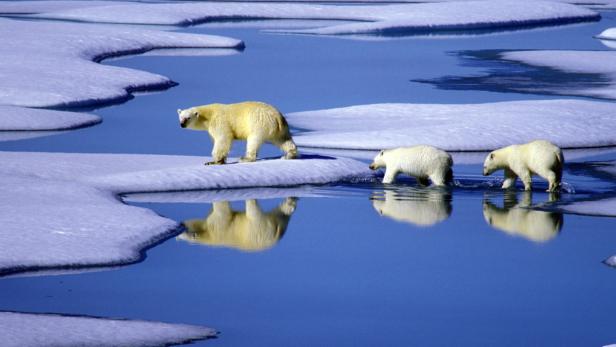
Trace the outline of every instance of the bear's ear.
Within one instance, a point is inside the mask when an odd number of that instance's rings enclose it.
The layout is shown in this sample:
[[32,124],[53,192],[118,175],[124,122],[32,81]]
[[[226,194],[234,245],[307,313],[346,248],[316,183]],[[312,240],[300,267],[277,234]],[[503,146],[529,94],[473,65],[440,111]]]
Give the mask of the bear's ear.
[[494,153],[490,153],[490,159],[494,159]]
[[178,116],[180,113],[181,115],[182,109],[177,109]]
[[381,150],[378,155],[380,156],[383,155],[385,150]]

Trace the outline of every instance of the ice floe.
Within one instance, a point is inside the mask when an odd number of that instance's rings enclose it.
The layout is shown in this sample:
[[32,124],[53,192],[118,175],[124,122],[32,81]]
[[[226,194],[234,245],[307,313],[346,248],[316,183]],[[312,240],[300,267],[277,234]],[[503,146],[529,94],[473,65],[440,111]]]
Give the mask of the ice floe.
[[597,162],[593,163],[586,163],[582,165],[588,170],[589,166],[591,171],[587,174],[610,184],[611,185],[603,189],[603,192],[594,194],[591,196],[569,202],[562,205],[558,205],[557,209],[567,213],[596,216],[616,217],[616,194],[614,190],[614,185],[616,185],[616,163],[612,162]]
[[131,3],[99,7],[87,7],[53,11],[40,14],[36,17],[96,22],[115,23],[189,25],[211,21],[228,20],[273,19],[327,19],[356,21],[352,23],[328,26],[316,29],[302,29],[292,32],[333,35],[367,33],[394,33],[402,31],[423,30],[423,31],[483,29],[540,25],[549,25],[596,20],[600,18],[598,14],[590,10],[570,4],[545,1],[525,1],[500,0],[496,1],[463,1],[451,3],[442,3],[382,5],[329,5],[286,3],[252,3],[248,2],[226,3],[153,3],[149,4]]
[[162,217],[149,210],[123,204],[117,195],[122,193],[160,191],[260,187],[274,187],[330,183],[352,178],[372,175],[365,164],[351,159],[318,157],[311,157],[295,160],[262,160],[254,163],[232,164],[221,166],[203,166],[206,158],[174,156],[0,152],[0,223],[3,227],[0,231],[0,245],[4,251],[0,255],[0,274],[6,275],[20,272],[64,268],[119,265],[139,260],[144,249],[173,234],[178,226],[177,222]]
[[559,86],[545,87],[536,88],[534,91],[539,93],[543,92],[553,94],[582,96],[612,99],[616,99],[616,52],[612,51],[586,51],[564,50],[533,50],[529,51],[507,51],[499,54],[500,58],[507,61],[511,61],[536,67],[547,68],[567,73],[580,74],[591,74],[596,75],[596,83],[577,83],[575,77],[570,78],[571,83],[563,83]]
[[187,343],[216,336],[216,331],[209,328],[183,324],[170,324],[158,322],[78,316],[69,316],[53,314],[43,314],[12,312],[0,312],[0,325],[2,329],[2,345],[6,347],[29,346],[27,347],[48,346],[117,347],[164,346]]
[[586,200],[573,202],[563,206],[559,206],[559,210],[561,210],[566,213],[570,213],[577,214],[593,216],[616,217],[616,196],[610,196],[612,197],[598,198],[591,200]]
[[0,131],[22,131],[45,130],[63,130],[76,128],[96,124],[101,121],[100,117],[91,114],[83,113],[57,111],[8,106],[0,106]]
[[72,9],[78,8],[106,6],[116,4],[120,4],[123,2],[107,1],[82,1],[78,0],[72,1],[58,0],[60,1],[0,1],[0,14],[8,15],[15,14],[31,14]]
[[3,77],[0,81],[0,104],[36,107],[82,106],[125,99],[129,97],[131,91],[167,87],[174,83],[166,77],[142,71],[98,64],[97,61],[110,56],[143,52],[157,48],[237,48],[244,44],[239,40],[218,36],[178,33],[117,26],[91,25],[61,22],[21,21],[0,18],[0,41],[0,73]]
[[367,150],[377,150],[394,147],[427,144],[451,151],[485,151],[512,144],[538,139],[547,139],[564,148],[580,148],[616,145],[616,134],[613,130],[616,126],[616,106],[612,103],[575,100],[534,100],[475,104],[378,104],[293,113],[287,115],[287,120],[294,127],[305,131],[294,135],[295,143],[304,147]]

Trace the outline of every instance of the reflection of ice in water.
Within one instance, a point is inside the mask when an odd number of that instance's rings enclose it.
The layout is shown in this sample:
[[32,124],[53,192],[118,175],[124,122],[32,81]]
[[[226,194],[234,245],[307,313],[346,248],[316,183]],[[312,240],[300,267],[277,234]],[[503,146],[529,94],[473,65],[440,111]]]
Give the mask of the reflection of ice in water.
[[289,197],[271,211],[267,212],[262,211],[256,200],[245,200],[245,211],[234,211],[228,201],[214,202],[211,210],[205,219],[197,219],[187,220],[183,223],[188,230],[184,233],[177,237],[187,241],[212,246],[219,246],[233,248],[245,251],[261,251],[271,248],[281,239],[285,232],[291,216],[295,210],[298,198]]
[[[524,192],[522,196],[522,201],[518,201],[516,192],[506,192],[504,198],[504,207],[500,208],[491,202],[488,196],[484,196],[483,205],[483,212],[485,221],[491,226],[496,229],[515,236],[520,236],[528,240],[535,242],[545,242],[550,240],[557,236],[561,229],[563,224],[563,217],[562,213],[531,210],[532,198],[532,192]],[[551,201],[558,199],[555,193],[549,196]]]
[[395,190],[385,190],[384,192],[374,193],[371,198],[375,210],[381,215],[397,221],[412,224],[416,226],[430,226],[446,220],[450,215],[452,210],[451,201],[451,194],[445,189],[433,187],[432,188]]

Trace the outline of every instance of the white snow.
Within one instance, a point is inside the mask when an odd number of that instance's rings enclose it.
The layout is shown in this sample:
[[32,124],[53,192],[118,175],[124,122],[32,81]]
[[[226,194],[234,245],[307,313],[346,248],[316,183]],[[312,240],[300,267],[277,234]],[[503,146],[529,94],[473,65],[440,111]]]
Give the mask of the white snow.
[[494,29],[514,28],[523,26],[546,25],[593,20],[599,20],[597,14],[592,11],[568,4],[543,1],[518,1],[500,0],[498,1],[463,1],[451,3],[439,3],[411,5],[413,9],[405,13],[398,13],[389,16],[384,20],[365,23],[353,23],[312,29],[294,30],[289,32],[326,35],[346,35],[368,33],[396,33],[412,31],[427,32],[459,30]]
[[587,83],[579,84],[574,83],[570,86],[564,85],[559,88],[542,88],[543,91],[552,92],[557,94],[561,94],[592,97],[614,99],[616,98],[616,52],[612,51],[585,51],[563,50],[534,50],[530,51],[510,51],[501,53],[500,57],[505,60],[513,61],[533,66],[548,68],[571,73],[594,74],[600,75],[608,80],[592,84]]
[[21,140],[30,139],[41,137],[61,134],[67,131],[0,131],[0,142]]
[[130,95],[130,91],[170,86],[171,81],[166,77],[146,72],[125,68],[102,65],[94,62],[107,56],[143,52],[156,48],[231,48],[241,46],[241,41],[224,37],[149,30],[119,26],[90,25],[61,22],[21,21],[0,19],[0,76],[0,104],[36,107],[81,106],[126,99]]
[[[616,267],[616,255],[612,255],[603,261],[606,265],[613,267]],[[609,345],[605,347],[616,347],[616,344],[612,344],[614,345]]]
[[483,29],[537,25],[546,25],[599,19],[599,15],[593,11],[573,5],[563,3],[544,1],[493,0],[495,1],[464,1],[449,3],[408,4],[396,5],[321,5],[305,3],[252,3],[248,2],[226,3],[131,3],[99,7],[87,7],[47,12],[35,17],[110,23],[156,24],[175,25],[189,25],[215,20],[238,19],[325,19],[359,21],[355,23],[329,26],[324,28],[292,31],[302,33],[335,35],[342,34],[379,33],[406,30],[429,30]]
[[344,149],[371,150],[421,144],[427,144],[451,151],[485,151],[512,144],[525,142],[537,139],[547,139],[564,148],[580,148],[616,145],[616,134],[613,130],[616,126],[616,105],[611,103],[575,100],[535,100],[476,104],[378,104],[293,113],[286,115],[291,126],[307,131],[295,134],[294,139],[299,146]]
[[157,322],[77,316],[67,316],[52,314],[42,314],[11,312],[0,312],[0,321],[2,346],[7,347],[70,346],[95,347],[126,347],[165,346],[173,344],[180,344],[215,336],[216,332],[210,328],[181,324],[169,324]]
[[57,130],[62,130],[71,129],[96,124],[101,121],[100,117],[91,114],[83,113],[36,109],[0,105],[0,131]]
[[87,7],[97,7],[123,3],[124,2],[106,1],[84,1],[74,0],[69,1],[61,0],[59,1],[0,1],[0,14],[10,15],[11,14],[27,14],[48,12]]
[[[352,149],[318,148],[313,147],[311,148],[303,148],[303,151],[328,156],[353,158],[363,160],[372,160],[378,152],[378,150],[358,150]],[[567,149],[564,150],[564,155],[568,163],[569,162],[582,161],[598,155],[611,155],[616,153],[616,147],[601,147],[593,148]],[[469,151],[463,152],[457,151],[449,152],[453,158],[455,164],[482,164],[489,151]]]
[[117,194],[143,192],[256,187],[276,187],[313,184],[325,184],[355,177],[370,176],[370,172],[365,164],[351,159],[315,158],[292,160],[262,160],[255,163],[231,164],[220,166],[203,166],[207,158],[181,156],[0,152],[0,245],[3,250],[0,254],[0,274],[64,267],[105,266],[121,264],[138,260],[142,249],[169,235],[178,223],[162,217],[149,210],[122,204]]

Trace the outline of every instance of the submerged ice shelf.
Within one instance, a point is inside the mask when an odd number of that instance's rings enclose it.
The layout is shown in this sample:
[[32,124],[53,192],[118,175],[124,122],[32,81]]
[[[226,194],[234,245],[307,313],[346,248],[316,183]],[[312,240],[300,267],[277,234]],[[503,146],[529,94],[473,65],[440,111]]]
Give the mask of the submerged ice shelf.
[[2,329],[2,345],[6,347],[16,347],[21,346],[36,347],[51,346],[114,347],[167,346],[173,344],[187,343],[216,336],[216,331],[208,328],[183,324],[169,324],[157,322],[78,316],[68,316],[52,314],[42,314],[11,312],[0,312],[0,325]]
[[[304,147],[365,150],[377,150],[394,147],[427,144],[451,151],[485,151],[512,144],[526,142],[537,139],[547,139],[564,148],[584,148],[616,145],[616,134],[613,130],[616,126],[616,106],[612,103],[575,100],[535,100],[474,104],[384,104],[362,105],[340,108],[293,113],[286,116],[293,127],[304,130],[295,136],[296,143]],[[578,136],[581,132],[586,136]]]
[[6,251],[0,254],[0,275],[48,269],[119,265],[140,260],[142,250],[171,235],[178,226],[176,222],[162,217],[149,210],[123,204],[117,195],[127,193],[258,187],[278,187],[329,183],[372,175],[365,164],[351,159],[316,157],[293,160],[262,160],[255,163],[231,164],[220,166],[203,166],[204,158],[174,156],[0,152],[0,160],[4,164],[0,168],[0,223],[4,226],[0,232],[0,243]]

